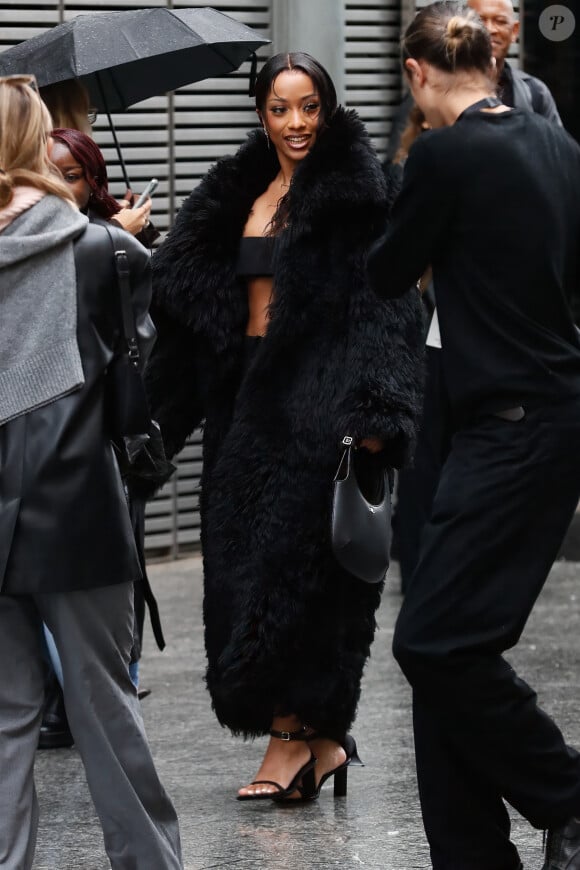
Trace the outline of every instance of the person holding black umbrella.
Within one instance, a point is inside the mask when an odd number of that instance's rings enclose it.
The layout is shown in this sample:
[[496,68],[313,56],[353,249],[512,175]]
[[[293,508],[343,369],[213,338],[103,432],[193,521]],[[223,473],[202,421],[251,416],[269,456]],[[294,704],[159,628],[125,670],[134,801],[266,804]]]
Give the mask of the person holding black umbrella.
[[[89,94],[84,84],[78,79],[67,79],[40,88],[40,95],[50,111],[54,128],[76,131],[92,138],[92,128],[98,116],[98,110],[91,106]],[[133,208],[135,197],[129,186],[114,209],[116,222],[124,229],[138,237],[140,241],[149,248],[160,234],[152,226],[149,220],[152,204],[150,197],[138,208]]]

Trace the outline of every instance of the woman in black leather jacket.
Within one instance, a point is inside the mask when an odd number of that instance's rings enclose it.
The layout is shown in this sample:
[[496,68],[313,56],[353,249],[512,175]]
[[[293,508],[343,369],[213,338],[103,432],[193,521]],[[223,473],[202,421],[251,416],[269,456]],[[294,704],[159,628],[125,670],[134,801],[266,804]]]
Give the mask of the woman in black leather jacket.
[[[91,223],[116,226],[129,232],[148,248],[159,234],[149,221],[151,199],[139,209],[122,208],[109,191],[107,169],[101,150],[91,137],[77,129],[57,128],[51,131],[49,146],[49,159],[60,171],[81,212],[87,215]],[[136,540],[143,582],[135,583],[134,594],[135,615],[134,641],[129,668],[132,680],[139,688],[139,669],[145,617],[145,603],[149,603],[153,626],[160,648],[164,646],[157,607],[147,576],[144,550],[145,502],[133,493],[129,503],[131,520]],[[54,748],[72,745],[72,739],[63,702],[61,669],[51,636],[45,630],[51,666],[47,668],[44,712],[40,732],[39,748]]]
[[[32,76],[0,78],[0,485],[0,661],[11,663],[0,671],[0,852],[11,866],[32,867],[37,820],[33,767],[43,701],[43,678],[39,636],[42,619],[54,635],[63,666],[65,699],[72,732],[84,764],[91,793],[102,824],[107,854],[114,870],[176,868],[182,867],[176,814],[155,772],[144,731],[138,699],[127,668],[132,641],[132,589],[140,570],[124,492],[110,437],[105,401],[106,370],[119,352],[121,327],[111,241],[105,228],[91,224],[79,213],[65,184],[55,176],[46,152],[51,118],[34,90]],[[154,332],[147,314],[150,292],[148,252],[127,236],[124,243],[130,260],[133,304],[144,356],[152,344]]]

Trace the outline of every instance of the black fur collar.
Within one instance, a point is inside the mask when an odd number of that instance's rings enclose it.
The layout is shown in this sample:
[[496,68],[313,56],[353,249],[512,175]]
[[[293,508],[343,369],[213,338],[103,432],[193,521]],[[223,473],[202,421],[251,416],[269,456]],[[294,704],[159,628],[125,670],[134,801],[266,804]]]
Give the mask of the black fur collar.
[[[345,206],[377,206],[385,201],[385,181],[371,142],[362,123],[354,111],[339,107],[331,122],[319,136],[314,149],[297,165],[290,190],[290,211],[293,224],[312,226],[325,221],[332,222],[337,208],[342,212]],[[253,130],[234,158],[227,158],[217,163],[215,169],[223,172],[223,180],[240,186],[246,194],[242,211],[245,222],[250,207],[277,174],[279,165],[275,152],[270,148],[262,130]]]
[[[289,192],[289,226],[279,237],[275,282],[278,317],[293,323],[278,322],[279,329],[290,332],[314,317],[313,307],[322,308],[337,289],[325,270],[331,244],[334,257],[346,263],[349,258],[361,259],[360,254],[383,229],[387,210],[385,177],[364,126],[354,112],[339,108],[311,151],[296,168]],[[261,130],[253,130],[235,155],[219,159],[181,208],[174,228],[153,257],[155,303],[195,331],[205,335],[218,352],[229,346],[236,335],[242,336],[247,320],[247,298],[236,278],[235,268],[240,238],[252,205],[280,170],[278,160]]]

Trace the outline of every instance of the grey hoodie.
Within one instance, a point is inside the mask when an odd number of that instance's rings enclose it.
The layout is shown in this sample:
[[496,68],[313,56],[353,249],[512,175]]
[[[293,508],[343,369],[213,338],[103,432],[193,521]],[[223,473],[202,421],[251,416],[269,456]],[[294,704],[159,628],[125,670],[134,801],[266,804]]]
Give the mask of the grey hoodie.
[[63,199],[48,195],[19,216],[0,233],[0,426],[14,418],[46,404],[79,388],[85,382],[77,341],[76,273],[72,241],[85,229],[88,220]]

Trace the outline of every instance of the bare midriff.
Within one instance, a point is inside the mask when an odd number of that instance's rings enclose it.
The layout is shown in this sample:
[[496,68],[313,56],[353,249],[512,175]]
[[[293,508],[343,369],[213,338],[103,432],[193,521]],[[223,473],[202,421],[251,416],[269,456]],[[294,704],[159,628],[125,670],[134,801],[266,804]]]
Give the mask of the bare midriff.
[[[251,276],[247,281],[249,315],[246,334],[250,336],[264,336],[267,330],[269,317],[269,306],[271,302],[273,289],[273,279],[271,275]],[[287,192],[288,184],[282,185],[278,176],[255,201],[249,214],[242,235],[246,237],[258,237],[267,235],[270,228],[271,222],[282,196]]]
[[271,276],[258,276],[248,279],[247,283],[249,316],[246,330],[246,334],[250,336],[264,336],[267,330],[269,316],[268,312],[272,294],[273,280]]

